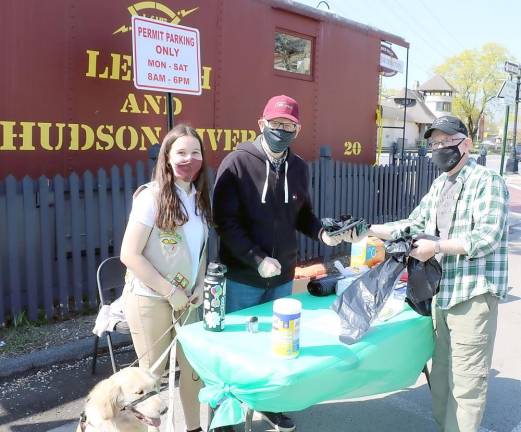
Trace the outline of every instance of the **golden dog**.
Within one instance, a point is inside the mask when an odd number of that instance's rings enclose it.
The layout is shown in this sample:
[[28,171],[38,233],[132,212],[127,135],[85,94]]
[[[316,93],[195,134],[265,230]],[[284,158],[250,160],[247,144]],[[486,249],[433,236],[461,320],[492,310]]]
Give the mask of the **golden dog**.
[[88,395],[84,411],[76,432],[146,432],[149,426],[159,428],[161,415],[166,409],[159,395],[159,381],[157,377],[147,370],[136,367],[131,367],[120,370],[115,374],[97,384]]

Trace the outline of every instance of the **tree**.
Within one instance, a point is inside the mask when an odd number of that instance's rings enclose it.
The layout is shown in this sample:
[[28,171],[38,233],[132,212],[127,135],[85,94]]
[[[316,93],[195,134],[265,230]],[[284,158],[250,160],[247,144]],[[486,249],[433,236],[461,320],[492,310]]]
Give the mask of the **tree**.
[[468,49],[448,59],[442,64],[435,68],[435,72],[445,78],[457,91],[453,98],[452,109],[453,113],[464,121],[472,138],[475,139],[478,129],[479,118],[485,112],[497,94],[502,80],[506,78],[503,68],[504,62],[510,58],[505,47],[495,43],[488,43],[479,49]]

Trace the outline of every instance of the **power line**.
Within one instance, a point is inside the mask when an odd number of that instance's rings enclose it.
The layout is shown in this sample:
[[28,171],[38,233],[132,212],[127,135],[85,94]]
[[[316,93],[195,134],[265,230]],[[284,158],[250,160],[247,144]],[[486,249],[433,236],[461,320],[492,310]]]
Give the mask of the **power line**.
[[454,36],[451,32],[432,11],[423,1],[424,0],[419,0],[419,2],[429,15],[430,16],[435,19],[438,23],[443,29],[446,34],[450,37],[460,46],[464,46],[459,39]]
[[[381,2],[396,16],[398,16],[410,30],[414,32],[414,34],[420,38],[429,46],[435,51],[440,54],[443,59],[448,55],[440,51],[437,45],[440,45],[439,40],[432,42],[435,39],[431,36],[429,40],[423,36],[424,29],[420,29],[418,32],[416,29],[417,22],[415,20],[405,13],[399,14],[391,7],[389,7],[386,1]],[[398,1],[400,0],[395,0],[396,3],[400,5],[400,10],[404,11],[408,10]],[[405,16],[410,21],[406,23]],[[447,51],[446,47],[440,47]]]
[[[361,8],[357,2],[350,2],[349,8],[353,9],[359,12],[358,16],[359,15],[364,23],[376,27],[381,27],[376,23],[367,18],[366,9]],[[418,67],[422,70],[428,75],[432,75],[432,71],[427,70],[431,66],[416,59],[412,61],[410,57],[409,64],[413,64]],[[401,29],[398,25],[396,20],[391,22],[391,19],[388,23],[390,28],[387,30],[398,35],[402,33]],[[424,39],[425,42],[432,47],[432,49],[436,50],[428,41]],[[401,17],[398,17],[399,19],[403,21]],[[445,54],[440,54],[444,57],[445,57]],[[393,15],[396,12],[392,11]],[[411,27],[409,26],[405,23],[407,27]],[[412,48],[410,52],[414,51]],[[345,6],[345,3],[342,4]]]
[[[349,6],[343,1],[334,0],[330,2],[334,10],[343,12],[342,15],[348,18],[374,27],[381,28],[375,21],[371,19],[372,15],[367,15],[367,9],[362,7],[358,2],[349,2]],[[411,49],[409,59],[409,67],[413,66],[415,68],[419,69],[429,76],[432,75],[431,65],[417,59],[414,55],[418,50]],[[391,32],[400,35],[402,32],[401,26],[397,22],[397,20],[389,20],[387,24],[389,25],[389,29],[385,30],[382,27],[382,30]],[[423,39],[427,45],[429,45],[436,52],[437,48],[433,46],[424,38],[420,35],[419,37]],[[345,10],[349,10],[355,13],[350,14]],[[438,51],[443,58],[446,55]],[[406,27],[410,28],[410,26],[405,22]],[[403,22],[404,22],[403,18],[397,17]],[[395,11],[391,11],[395,16]]]
[[397,13],[391,8],[386,6],[386,8],[397,18],[404,24],[405,28],[409,28],[410,31],[416,36],[423,41],[424,44],[428,46],[434,51],[437,52],[443,59],[446,55],[443,53],[429,41],[426,39],[420,34],[419,34],[406,23],[402,16]]

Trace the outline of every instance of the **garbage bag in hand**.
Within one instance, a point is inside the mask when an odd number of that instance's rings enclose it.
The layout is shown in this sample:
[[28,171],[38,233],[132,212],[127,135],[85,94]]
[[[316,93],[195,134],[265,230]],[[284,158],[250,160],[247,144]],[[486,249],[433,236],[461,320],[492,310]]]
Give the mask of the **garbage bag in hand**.
[[359,340],[368,330],[371,324],[383,307],[393,290],[395,284],[406,266],[405,254],[397,254],[369,270],[357,278],[353,282],[333,303],[332,308],[339,315],[341,322],[341,331],[339,339],[342,343],[351,344]]
[[430,315],[430,303],[433,295],[437,293],[441,272],[441,267],[434,257],[424,263],[408,256],[416,240],[406,231],[404,237],[391,241],[385,242],[385,247],[389,257],[382,263],[371,269],[356,279],[352,283],[333,304],[332,308],[339,316],[341,320],[341,328],[340,341],[347,344],[352,344],[361,338],[369,328],[372,322],[378,315],[392,291],[403,270],[408,267],[409,277],[406,300],[414,310],[423,315]]
[[[427,316],[431,316],[431,304],[433,296],[437,294],[439,290],[439,283],[441,279],[442,271],[441,266],[437,260],[433,257],[423,263],[415,258],[409,257],[407,265],[408,277],[406,296],[406,301],[412,309],[421,315]],[[422,238],[433,240],[439,240],[437,237],[421,234],[413,239],[412,247],[415,240]]]
[[357,236],[361,236],[366,233],[367,233],[369,226],[366,221],[362,218],[355,218],[350,215],[341,215],[338,219],[328,218],[322,218],[321,223],[324,231],[332,237],[335,237],[344,234],[349,231],[353,231]]
[[[437,260],[433,257],[426,261],[422,262],[412,257],[408,257],[407,262],[407,267],[408,277],[406,293],[406,301],[412,309],[421,315],[427,316],[431,316],[431,304],[433,296],[437,294],[439,290],[439,283],[441,279],[442,271],[441,266]],[[426,234],[419,234],[412,237],[409,233],[409,228],[404,229],[404,236],[394,241],[386,243],[386,249],[389,254],[393,255],[397,254],[409,256],[410,251],[414,248],[414,244],[416,240],[423,239],[438,241],[438,237]]]

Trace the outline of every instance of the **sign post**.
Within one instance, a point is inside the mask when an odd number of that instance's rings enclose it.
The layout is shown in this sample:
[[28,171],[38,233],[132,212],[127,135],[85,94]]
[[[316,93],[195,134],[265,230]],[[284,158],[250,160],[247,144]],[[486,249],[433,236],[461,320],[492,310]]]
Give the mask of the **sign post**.
[[390,77],[395,76],[398,72],[403,74],[403,61],[399,60],[397,56],[393,50],[388,46],[382,44],[380,48],[380,72],[383,76]]
[[505,105],[509,106],[514,104],[516,97],[516,83],[511,80],[505,80],[503,83],[501,88],[497,96],[498,98],[502,98]]
[[507,143],[508,124],[509,112],[509,105],[506,106],[505,121],[503,135],[503,142],[501,156],[500,173],[501,177],[503,175],[505,154]]
[[520,65],[517,64],[509,61],[505,61],[504,68],[505,72],[511,75],[520,75],[521,71],[521,69]]
[[[514,126],[512,144],[512,148],[507,160],[506,171],[510,173],[518,173],[518,164],[516,146],[517,123],[520,81],[521,79],[521,67],[517,64],[512,62],[506,61],[504,65],[504,70],[510,75],[510,79],[504,82],[498,94],[498,97],[503,98],[506,105],[505,124],[503,138],[502,155],[500,173],[502,176],[503,172],[504,155],[506,151],[508,135],[508,123],[510,111],[510,105],[515,104]],[[517,76],[516,83],[513,79],[513,76]]]
[[138,16],[132,16],[133,69],[134,83],[136,88],[145,90],[162,91],[167,92],[167,125],[169,130],[174,126],[174,114],[172,108],[172,93],[198,95],[202,93],[201,77],[200,40],[198,29],[167,23]]
[[512,150],[513,165],[512,172],[517,174],[518,170],[517,149],[516,150],[517,136],[517,130],[518,108],[519,99],[520,83],[520,75],[517,75],[516,91],[515,95],[514,108],[514,120]]

